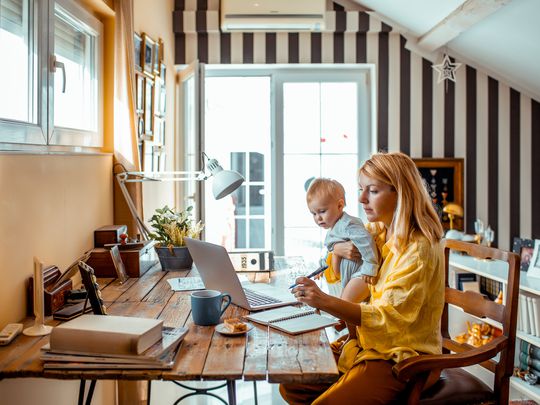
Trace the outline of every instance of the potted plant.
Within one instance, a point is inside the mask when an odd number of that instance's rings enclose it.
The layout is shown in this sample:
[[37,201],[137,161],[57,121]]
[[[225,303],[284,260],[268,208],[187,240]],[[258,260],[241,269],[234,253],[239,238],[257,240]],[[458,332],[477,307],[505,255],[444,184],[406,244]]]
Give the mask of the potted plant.
[[191,216],[192,206],[187,207],[184,211],[177,211],[167,206],[160,209],[156,209],[155,213],[150,220],[150,224],[154,232],[150,233],[150,237],[156,241],[156,251],[161,264],[162,270],[173,270],[190,269],[192,265],[193,261],[184,242],[184,237],[195,238],[199,238],[203,227],[200,221],[195,223]]

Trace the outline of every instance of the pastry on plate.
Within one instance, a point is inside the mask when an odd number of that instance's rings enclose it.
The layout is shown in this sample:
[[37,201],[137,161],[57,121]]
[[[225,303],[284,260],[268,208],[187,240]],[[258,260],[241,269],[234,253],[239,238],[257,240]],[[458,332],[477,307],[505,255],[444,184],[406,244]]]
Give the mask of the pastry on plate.
[[224,324],[227,331],[234,333],[243,332],[247,331],[247,325],[244,321],[243,323],[239,318],[230,318],[224,320]]

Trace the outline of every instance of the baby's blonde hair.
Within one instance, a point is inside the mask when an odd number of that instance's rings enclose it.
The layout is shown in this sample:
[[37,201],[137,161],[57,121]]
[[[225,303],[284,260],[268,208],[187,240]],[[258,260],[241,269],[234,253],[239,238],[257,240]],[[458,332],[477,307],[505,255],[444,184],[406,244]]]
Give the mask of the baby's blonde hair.
[[306,200],[309,204],[314,198],[321,197],[326,198],[330,198],[335,201],[342,199],[345,204],[345,190],[343,186],[337,181],[333,179],[320,177],[322,178],[316,178],[311,182],[307,191]]
[[397,192],[397,204],[392,223],[393,234],[395,239],[395,246],[398,250],[408,245],[411,235],[416,231],[420,231],[431,243],[437,243],[442,237],[444,232],[442,225],[422,180],[419,171],[410,157],[400,152],[394,153],[376,153],[359,168],[358,173],[389,185]]

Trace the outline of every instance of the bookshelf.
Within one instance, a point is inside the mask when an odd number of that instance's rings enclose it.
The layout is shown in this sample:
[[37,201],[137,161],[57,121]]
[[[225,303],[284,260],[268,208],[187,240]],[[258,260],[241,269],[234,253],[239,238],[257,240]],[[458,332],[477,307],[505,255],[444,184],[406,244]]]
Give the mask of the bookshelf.
[[[506,285],[508,268],[506,263],[496,260],[485,261],[476,259],[472,257],[451,252],[449,261],[450,271],[467,272],[473,273],[478,276],[499,282],[503,290],[504,297],[506,297]],[[540,403],[540,384],[530,385],[524,381],[517,377],[511,377],[510,384],[511,391],[510,396],[511,399],[530,399]],[[449,307],[449,314],[454,331],[450,331],[458,334],[464,332],[466,328],[466,321],[475,322],[481,321],[497,327],[496,322],[486,318],[478,318],[464,313],[457,308]],[[522,271],[520,274],[520,292],[526,292],[531,295],[537,296],[540,300],[540,279],[527,278],[527,273]],[[536,346],[540,347],[540,337],[524,332],[518,329],[516,343],[516,350],[514,364],[519,364],[519,357],[521,341],[525,341]],[[478,370],[467,370],[472,372],[487,384],[491,386],[492,380]],[[522,309],[518,307],[518,312]]]

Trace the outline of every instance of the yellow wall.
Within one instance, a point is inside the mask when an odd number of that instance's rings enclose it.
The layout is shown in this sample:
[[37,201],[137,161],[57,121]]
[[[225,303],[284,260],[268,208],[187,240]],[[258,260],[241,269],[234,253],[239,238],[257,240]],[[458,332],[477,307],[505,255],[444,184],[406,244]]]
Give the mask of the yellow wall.
[[52,155],[0,154],[0,249],[0,325],[18,321],[24,317],[26,309],[25,300],[25,282],[33,273],[33,256],[37,256],[46,264],[56,264],[63,270],[74,260],[93,246],[93,230],[103,225],[112,224],[112,156],[108,155]]

